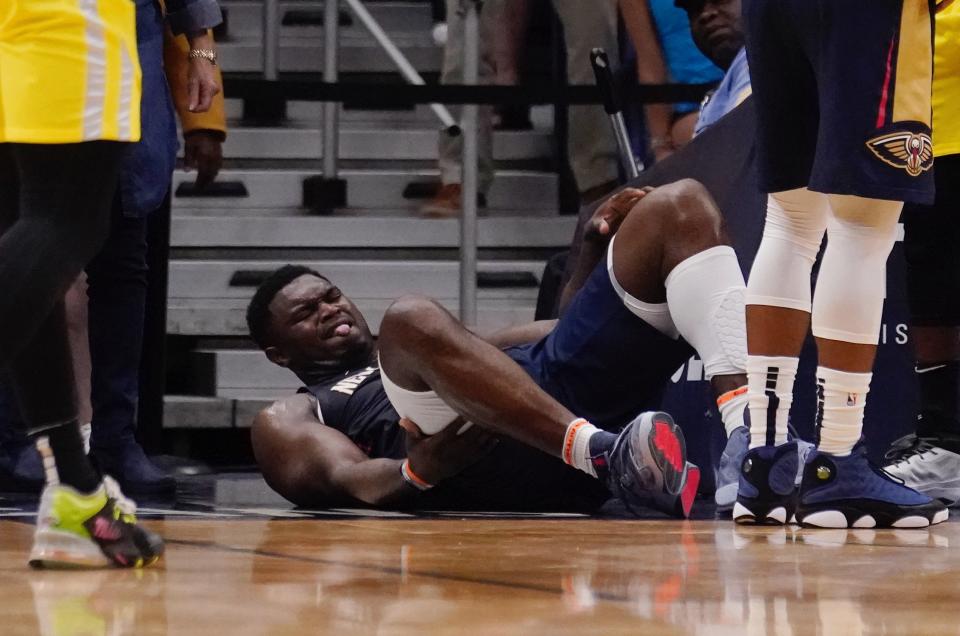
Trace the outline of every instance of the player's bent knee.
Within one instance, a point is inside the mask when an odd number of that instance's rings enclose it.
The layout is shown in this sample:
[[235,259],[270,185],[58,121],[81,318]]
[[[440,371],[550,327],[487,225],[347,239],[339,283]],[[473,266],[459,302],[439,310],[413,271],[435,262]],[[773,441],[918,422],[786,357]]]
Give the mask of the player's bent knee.
[[707,189],[695,179],[683,179],[676,182],[657,188],[643,200],[646,219],[637,219],[647,232],[652,227],[659,227],[664,236],[673,242],[679,239],[693,239],[704,248],[720,243],[722,238],[722,216]]
[[381,338],[388,337],[394,335],[401,336],[405,342],[410,342],[418,337],[435,337],[441,332],[442,326],[449,318],[447,312],[435,301],[425,296],[413,295],[406,295],[399,298],[390,305],[384,315],[380,330]]

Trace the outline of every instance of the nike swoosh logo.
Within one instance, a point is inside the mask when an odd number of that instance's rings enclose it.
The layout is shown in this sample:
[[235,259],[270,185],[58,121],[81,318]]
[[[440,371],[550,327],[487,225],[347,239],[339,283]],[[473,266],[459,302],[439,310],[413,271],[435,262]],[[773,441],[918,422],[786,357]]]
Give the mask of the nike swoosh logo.
[[942,364],[937,366],[922,368],[924,369],[916,368],[915,370],[917,374],[922,374],[930,372],[936,370],[944,368],[948,365]]

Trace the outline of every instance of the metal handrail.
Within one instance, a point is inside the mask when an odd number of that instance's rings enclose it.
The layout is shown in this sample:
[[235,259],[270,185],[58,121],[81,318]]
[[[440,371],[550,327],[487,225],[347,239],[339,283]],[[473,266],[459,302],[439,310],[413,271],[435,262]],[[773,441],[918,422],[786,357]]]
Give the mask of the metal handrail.
[[[476,305],[478,160],[477,151],[478,105],[470,104],[463,106],[460,127],[445,105],[433,103],[429,106],[450,134],[463,134],[461,247],[460,252],[460,320],[466,324],[475,325],[477,317]],[[394,63],[407,82],[416,85],[426,85],[424,80],[386,33],[360,0],[343,0]],[[478,82],[479,48],[479,0],[461,0],[461,10],[465,12],[464,61],[464,83],[470,85]],[[265,79],[276,80],[279,43],[279,19],[278,0],[264,0],[263,55],[263,71]],[[338,52],[339,0],[325,0],[324,23],[324,82],[335,83],[338,78]],[[325,179],[336,179],[339,148],[339,131],[338,126],[339,102],[323,102],[323,171]]]
[[[477,207],[478,185],[478,116],[479,108],[477,104],[465,104],[461,112],[461,124],[463,139],[461,168],[462,180],[460,267],[460,319],[463,324],[477,325]],[[464,22],[464,60],[463,83],[467,85],[476,85],[478,81],[479,53],[479,17],[480,5],[478,0],[461,0],[461,9],[465,11]]]
[[[329,83],[335,83],[339,76],[338,62],[339,42],[339,3],[335,0],[325,0],[324,11],[324,56],[323,81]],[[337,167],[339,152],[339,131],[338,120],[340,104],[336,102],[323,102],[323,175],[325,179],[332,180],[336,179],[338,175]]]

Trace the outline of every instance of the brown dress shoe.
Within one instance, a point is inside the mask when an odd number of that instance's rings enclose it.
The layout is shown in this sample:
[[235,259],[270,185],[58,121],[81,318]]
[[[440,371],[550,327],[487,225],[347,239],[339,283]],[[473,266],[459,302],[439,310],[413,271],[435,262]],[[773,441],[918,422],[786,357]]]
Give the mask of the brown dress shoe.
[[[453,218],[461,216],[462,188],[461,183],[443,184],[433,198],[422,207],[420,211],[422,216],[429,218]],[[484,194],[478,192],[477,199],[478,207],[486,207],[486,198]]]

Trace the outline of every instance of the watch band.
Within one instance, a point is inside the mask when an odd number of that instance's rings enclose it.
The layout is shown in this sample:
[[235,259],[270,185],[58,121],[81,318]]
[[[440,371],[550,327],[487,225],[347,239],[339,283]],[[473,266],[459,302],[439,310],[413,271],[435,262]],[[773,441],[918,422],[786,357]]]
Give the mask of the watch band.
[[205,59],[215,66],[217,63],[217,55],[215,50],[209,49],[191,49],[188,54],[188,59],[196,59],[200,58]]

